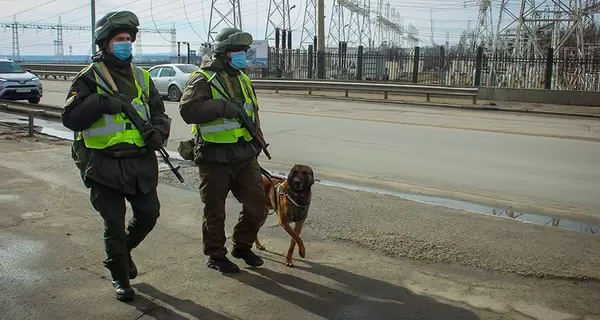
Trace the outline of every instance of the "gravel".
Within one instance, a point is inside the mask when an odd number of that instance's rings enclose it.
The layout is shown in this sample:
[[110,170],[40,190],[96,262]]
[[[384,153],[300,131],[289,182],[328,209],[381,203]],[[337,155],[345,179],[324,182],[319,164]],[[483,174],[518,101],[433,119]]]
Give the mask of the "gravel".
[[[546,226],[524,223],[506,218],[495,217],[410,201],[396,197],[315,184],[313,191],[313,198],[305,230],[327,238],[348,241],[363,247],[381,252],[391,256],[461,265],[486,270],[543,278],[600,281],[600,236]],[[181,171],[186,183],[180,183],[169,170],[161,172],[160,182],[197,191],[199,183],[197,167],[182,163]]]

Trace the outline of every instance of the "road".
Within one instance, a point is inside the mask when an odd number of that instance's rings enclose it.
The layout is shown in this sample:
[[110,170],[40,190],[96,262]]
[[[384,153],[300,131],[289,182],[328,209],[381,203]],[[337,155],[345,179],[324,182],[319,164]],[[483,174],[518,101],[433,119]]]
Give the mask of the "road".
[[[562,229],[530,224],[428,205],[391,197],[316,184],[310,214],[302,234],[307,250],[306,258],[295,257],[295,268],[287,268],[282,261],[290,239],[272,214],[260,232],[261,241],[268,251],[257,251],[266,261],[260,268],[250,268],[235,258],[242,270],[239,274],[226,276],[206,267],[201,244],[202,205],[196,188],[180,188],[179,182],[169,183],[170,173],[163,171],[158,189],[161,202],[161,215],[153,231],[132,254],[140,272],[133,285],[140,295],[134,302],[122,303],[112,297],[108,271],[103,267],[102,220],[89,203],[89,190],[82,185],[79,174],[70,157],[69,142],[40,136],[28,138],[25,131],[0,125],[0,211],[0,319],[162,319],[315,319],[434,319],[599,320],[600,306],[597,302],[600,291],[600,237]],[[241,205],[231,198],[227,203],[226,233],[231,236]],[[198,177],[196,168],[186,166],[183,173],[188,184]]]
[[[304,163],[313,166],[318,177],[411,192],[432,194],[497,205],[509,206],[517,210],[541,212],[563,215],[595,216],[600,210],[600,143],[600,121],[594,120],[474,111],[367,103],[272,95],[259,93],[262,124],[274,160],[262,160],[264,167],[285,170],[295,163]],[[167,112],[173,119],[172,137],[169,143],[169,150],[176,150],[177,142],[190,137],[189,128],[179,117],[177,103],[166,102]],[[41,103],[61,106],[70,82],[60,81],[44,81],[45,95]]]

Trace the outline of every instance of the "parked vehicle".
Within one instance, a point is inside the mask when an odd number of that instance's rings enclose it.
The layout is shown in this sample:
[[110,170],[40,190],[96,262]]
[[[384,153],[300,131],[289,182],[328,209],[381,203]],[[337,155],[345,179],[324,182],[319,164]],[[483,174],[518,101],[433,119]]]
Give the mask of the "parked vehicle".
[[17,63],[8,58],[0,58],[0,99],[13,100],[28,100],[29,103],[38,104],[43,96],[42,84],[39,78],[30,72],[30,70],[26,70]]
[[185,85],[191,73],[199,69],[198,66],[190,64],[165,64],[159,65],[153,67],[148,70],[156,88],[162,96],[167,96],[172,101],[180,101],[181,95],[185,87]]

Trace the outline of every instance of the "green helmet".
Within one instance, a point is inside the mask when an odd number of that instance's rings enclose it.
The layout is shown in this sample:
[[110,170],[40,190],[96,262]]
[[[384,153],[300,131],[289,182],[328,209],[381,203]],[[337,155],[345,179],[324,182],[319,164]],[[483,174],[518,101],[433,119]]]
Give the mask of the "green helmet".
[[133,13],[129,11],[120,11],[116,12],[110,12],[97,21],[95,28],[95,43],[100,46],[120,32],[127,32],[131,34],[132,42],[135,42],[138,31],[139,21],[137,16]]
[[216,35],[215,40],[213,47],[215,53],[224,53],[229,51],[244,50],[248,50],[253,41],[251,34],[236,28],[224,28]]

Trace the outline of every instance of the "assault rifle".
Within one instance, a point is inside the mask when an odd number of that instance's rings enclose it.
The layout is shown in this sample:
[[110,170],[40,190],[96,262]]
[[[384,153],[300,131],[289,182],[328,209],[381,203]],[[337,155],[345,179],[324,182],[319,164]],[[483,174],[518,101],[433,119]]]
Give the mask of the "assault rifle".
[[265,140],[262,132],[253,122],[249,115],[245,111],[242,105],[238,101],[231,99],[230,95],[225,93],[217,86],[213,83],[216,73],[207,80],[207,82],[210,86],[219,92],[222,96],[227,98],[231,102],[237,106],[239,110],[237,119],[249,132],[253,139],[262,150],[269,160],[271,160],[271,155],[267,149],[269,145]]
[[[86,78],[91,81],[102,90],[107,93],[114,97],[118,97],[120,100],[124,102],[124,108],[122,108],[122,111],[135,127],[142,135],[146,132],[152,129],[152,125],[140,117],[136,110],[131,104],[131,102],[127,101],[123,95],[115,95],[113,91],[99,83],[93,78],[86,73],[85,74]],[[180,166],[175,168],[169,159],[169,155],[165,148],[161,147],[158,151],[161,156],[163,160],[169,167],[172,172],[173,172],[180,182],[184,183],[184,179],[179,172]],[[103,78],[102,73],[97,70],[96,71],[99,77]],[[105,79],[102,80],[106,83]]]

